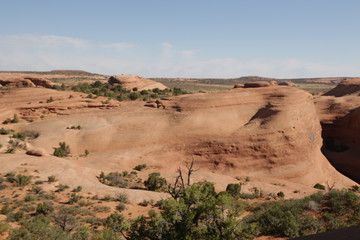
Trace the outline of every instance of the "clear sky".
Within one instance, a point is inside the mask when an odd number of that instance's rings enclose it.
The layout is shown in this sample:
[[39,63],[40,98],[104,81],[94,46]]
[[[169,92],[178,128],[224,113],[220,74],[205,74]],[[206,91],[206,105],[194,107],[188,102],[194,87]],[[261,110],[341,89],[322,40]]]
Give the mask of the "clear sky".
[[76,69],[105,74],[134,74],[146,77],[235,77],[253,75],[282,78],[295,77],[360,76],[360,1],[356,0],[162,0],[60,0],[0,0],[0,70],[21,70],[44,71],[56,69]]

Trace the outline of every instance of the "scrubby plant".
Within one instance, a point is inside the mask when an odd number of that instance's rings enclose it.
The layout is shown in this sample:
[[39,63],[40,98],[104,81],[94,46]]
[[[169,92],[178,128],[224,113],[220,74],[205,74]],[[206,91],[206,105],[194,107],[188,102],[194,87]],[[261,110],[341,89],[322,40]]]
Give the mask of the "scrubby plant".
[[322,190],[325,190],[325,186],[319,183],[316,183],[314,186],[314,188]]
[[144,185],[148,190],[153,191],[161,191],[165,190],[167,183],[166,179],[160,176],[160,173],[156,172],[152,173],[150,173],[147,180],[145,182],[144,180]]
[[20,122],[19,121],[17,114],[14,114],[12,119],[8,118],[4,121],[3,120],[3,124],[16,123]]
[[82,186],[79,186],[75,188],[71,191],[74,192],[81,192],[82,190]]
[[240,198],[241,184],[233,183],[229,184],[228,184],[226,188],[226,192],[227,192],[233,197],[236,199],[239,199]]
[[116,210],[121,211],[127,210],[126,209],[126,205],[124,203],[120,203],[116,206]]
[[135,165],[134,170],[140,171],[146,168],[148,166],[145,164],[140,164],[136,166]]
[[53,207],[52,203],[48,202],[42,202],[44,203],[39,203],[37,206],[36,210],[36,214],[42,214],[46,216],[47,215],[51,214],[54,210],[54,205]]
[[277,196],[280,198],[284,198],[285,196],[285,194],[281,191],[277,193]]
[[16,175],[15,181],[17,186],[18,186],[22,187],[27,185],[31,183],[31,178],[33,177],[29,176],[28,176],[20,174],[18,175]]
[[57,180],[55,176],[53,175],[49,176],[48,177],[48,182],[50,183],[58,181]]
[[120,202],[123,203],[128,203],[128,195],[125,193],[120,192],[116,193],[115,199]]
[[54,187],[58,188],[57,189],[56,192],[60,192],[64,191],[70,187],[67,185],[60,184]]
[[70,149],[69,145],[68,145],[64,142],[60,142],[58,148],[54,148],[54,152],[53,155],[59,157],[67,157],[70,153]]

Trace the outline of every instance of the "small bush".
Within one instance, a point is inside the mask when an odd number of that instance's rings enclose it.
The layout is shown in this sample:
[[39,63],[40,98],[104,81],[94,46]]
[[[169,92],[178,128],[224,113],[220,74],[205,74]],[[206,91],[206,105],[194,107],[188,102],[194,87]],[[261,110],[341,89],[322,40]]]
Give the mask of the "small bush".
[[0,222],[0,235],[4,234],[5,232],[9,231],[10,228],[8,224],[4,222]]
[[134,170],[140,171],[146,168],[148,166],[145,164],[141,164],[136,166],[135,165]]
[[74,192],[81,192],[82,190],[82,186],[79,186],[75,188],[71,191]]
[[128,198],[127,194],[119,192],[119,193],[116,194],[116,200],[122,203],[128,203]]
[[58,148],[54,148],[54,152],[53,155],[59,157],[67,157],[70,153],[70,149],[69,145],[68,145],[64,142],[60,142]]
[[321,184],[318,183],[314,185],[314,188],[322,190],[325,190],[325,186]]
[[109,208],[111,207],[98,205],[96,206],[94,206],[93,210],[96,212],[101,212],[105,213],[110,212],[111,209]]
[[54,210],[54,208],[52,204],[48,202],[42,202],[44,203],[39,203],[37,206],[36,210],[36,214],[40,214],[47,215],[51,214]]
[[116,207],[116,208],[118,211],[122,211],[126,210],[126,205],[123,203],[119,203]]
[[228,184],[226,188],[226,192],[227,192],[233,197],[236,199],[239,199],[240,195],[241,188],[241,184],[237,184],[231,183],[233,184]]
[[54,187],[58,188],[57,189],[56,192],[60,192],[64,191],[70,187],[67,185],[60,184]]
[[77,193],[72,193],[69,199],[68,203],[71,204],[77,203],[82,197],[82,196],[75,194]]
[[281,191],[277,193],[277,196],[280,198],[284,198],[285,196],[285,194]]
[[17,186],[23,187],[31,183],[31,178],[33,177],[29,176],[28,176],[20,174],[16,176],[15,181]]
[[165,178],[160,177],[160,173],[156,172],[149,174],[148,178],[145,182],[144,180],[144,185],[148,190],[153,191],[163,191],[166,186],[167,182]]
[[20,122],[19,121],[17,114],[14,114],[12,119],[8,118],[4,121],[3,120],[3,124],[16,123]]
[[48,177],[48,182],[50,183],[58,181],[57,180],[55,176],[53,175],[49,176]]

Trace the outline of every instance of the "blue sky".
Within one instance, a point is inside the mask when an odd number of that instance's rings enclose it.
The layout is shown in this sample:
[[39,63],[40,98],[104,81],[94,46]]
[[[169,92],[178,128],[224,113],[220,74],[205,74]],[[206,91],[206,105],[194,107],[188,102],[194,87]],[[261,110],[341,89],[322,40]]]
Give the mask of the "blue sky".
[[105,74],[134,74],[146,77],[234,77],[253,75],[282,78],[298,77],[360,76],[359,42],[360,34],[360,1],[344,0],[232,0],[184,0],[180,1],[162,0],[106,0],[102,1],[66,0],[58,1],[42,0],[0,0],[0,70],[29,70],[38,71],[58,69],[78,69]]

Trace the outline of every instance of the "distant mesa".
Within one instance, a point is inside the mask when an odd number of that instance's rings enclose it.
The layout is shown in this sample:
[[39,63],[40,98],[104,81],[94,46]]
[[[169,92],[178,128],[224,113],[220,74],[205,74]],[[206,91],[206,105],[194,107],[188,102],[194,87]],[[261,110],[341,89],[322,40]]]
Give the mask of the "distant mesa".
[[324,94],[324,96],[331,96],[340,97],[348,95],[356,95],[360,94],[360,78],[353,78],[351,79],[346,79],[344,80],[335,87],[335,88]]
[[282,86],[286,86],[295,87],[297,86],[294,82],[290,81],[281,81],[283,82],[279,82],[278,85]]
[[109,77],[108,82],[112,85],[120,84],[125,88],[129,90],[134,89],[132,88],[137,88],[139,91],[144,90],[159,88],[161,90],[168,88],[164,85],[158,82],[149,79],[143,78],[139,76],[133,75],[127,74],[129,75],[117,75]]

